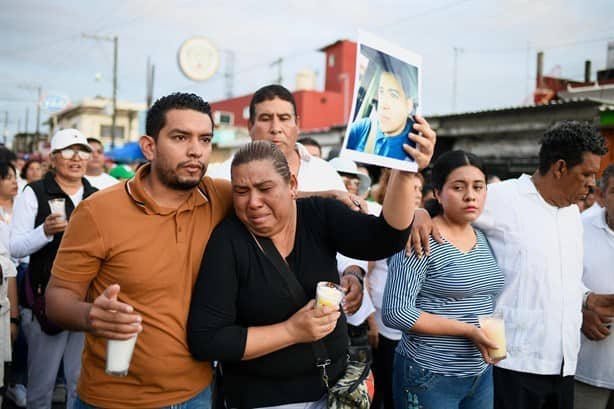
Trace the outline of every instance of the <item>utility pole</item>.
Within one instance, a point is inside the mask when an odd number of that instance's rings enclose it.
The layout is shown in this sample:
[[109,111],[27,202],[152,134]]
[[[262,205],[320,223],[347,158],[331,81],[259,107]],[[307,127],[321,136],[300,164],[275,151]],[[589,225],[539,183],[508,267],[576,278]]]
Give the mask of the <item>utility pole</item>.
[[147,60],[146,84],[146,100],[147,108],[151,107],[153,100],[153,91],[154,83],[155,69],[155,65],[151,63],[149,56]]
[[283,58],[280,58],[271,63],[271,67],[277,65],[278,69],[278,77],[276,81],[277,84],[281,85],[282,83],[283,78],[282,75],[282,68]]
[[39,135],[40,127],[40,117],[42,90],[40,86],[37,87],[38,97],[37,102],[36,127],[36,133],[37,137]]
[[[36,108],[37,106],[36,123],[36,133],[38,136],[40,129],[40,111],[42,92],[42,87],[39,85],[32,84],[26,83],[27,84],[23,84],[19,85],[19,89],[20,88],[28,90],[37,90],[37,96],[38,94]],[[27,131],[27,124],[26,126],[26,133]]]
[[225,66],[226,72],[224,73],[226,93],[226,98],[233,98],[234,76],[234,67],[235,55],[234,51],[230,50],[225,50],[226,57]]
[[117,101],[117,71],[118,49],[118,36],[113,36],[114,50],[113,75],[113,100],[112,104],[113,108],[111,134],[111,149],[115,148],[116,127]]
[[456,111],[457,88],[458,65],[458,61],[459,55],[463,52],[462,48],[453,47],[454,53],[453,73],[452,96],[452,112]]
[[29,108],[27,107],[26,106],[25,117],[25,132],[27,135],[28,131],[29,113]]
[[3,144],[6,145],[7,134],[8,118],[8,111],[4,111],[4,118],[3,137]]
[[81,35],[84,38],[93,39],[98,41],[102,41],[113,42],[114,47],[113,74],[113,81],[112,104],[112,114],[111,137],[111,149],[115,148],[116,126],[117,102],[117,73],[118,51],[118,36],[109,37],[111,36],[104,36],[85,34],[85,33]]
[[531,76],[530,69],[530,61],[531,45],[530,41],[527,41],[526,56],[526,63],[525,61],[527,71],[526,74],[526,82],[525,86],[526,90],[526,94],[529,95],[531,94],[531,85],[530,80]]

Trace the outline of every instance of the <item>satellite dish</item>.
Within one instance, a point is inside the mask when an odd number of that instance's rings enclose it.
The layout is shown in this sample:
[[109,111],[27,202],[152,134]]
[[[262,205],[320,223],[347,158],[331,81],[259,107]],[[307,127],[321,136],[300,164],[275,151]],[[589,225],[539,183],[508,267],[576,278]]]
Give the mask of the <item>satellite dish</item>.
[[204,38],[200,37],[192,37],[184,42],[181,46],[178,53],[178,63],[181,70],[185,76],[194,81],[203,81],[208,79],[215,74],[219,66],[219,55],[218,51],[211,42]]

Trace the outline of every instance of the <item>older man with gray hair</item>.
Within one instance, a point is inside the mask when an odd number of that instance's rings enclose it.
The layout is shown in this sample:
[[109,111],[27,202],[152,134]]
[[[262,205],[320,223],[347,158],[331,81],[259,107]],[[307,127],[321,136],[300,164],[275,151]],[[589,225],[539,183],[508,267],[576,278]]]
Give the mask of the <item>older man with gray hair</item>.
[[[614,338],[610,337],[611,333],[611,325],[614,318],[600,315],[584,307],[583,311],[582,338],[575,378],[575,409],[605,409],[614,407],[614,367],[612,360],[614,353]],[[614,263],[614,163],[605,169],[599,182],[599,186],[605,206],[590,214],[582,214],[582,220],[584,229],[583,238],[584,243],[583,278],[584,284],[592,291],[599,293],[614,293],[614,278],[612,267]]]

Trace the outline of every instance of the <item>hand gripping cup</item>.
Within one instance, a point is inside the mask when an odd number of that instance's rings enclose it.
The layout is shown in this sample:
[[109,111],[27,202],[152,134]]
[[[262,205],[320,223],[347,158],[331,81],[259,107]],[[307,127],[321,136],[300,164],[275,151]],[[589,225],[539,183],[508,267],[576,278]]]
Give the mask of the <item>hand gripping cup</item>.
[[50,207],[51,213],[52,214],[58,214],[62,215],[61,221],[66,221],[65,200],[64,198],[56,198],[54,199],[50,199],[48,202]]
[[488,353],[492,359],[500,360],[506,358],[507,353],[506,350],[506,343],[504,319],[501,313],[494,313],[490,315],[482,315],[478,316],[480,326],[483,330],[488,338],[496,344],[497,344],[498,348],[494,349],[489,348]]
[[127,376],[131,359],[137,338],[137,334],[133,337],[126,340],[115,340],[107,339],[107,349],[106,372],[108,374],[118,376]]
[[316,307],[326,306],[330,306],[332,307],[340,305],[341,301],[342,301],[345,294],[341,286],[331,282],[320,281],[322,282],[318,282],[316,289]]

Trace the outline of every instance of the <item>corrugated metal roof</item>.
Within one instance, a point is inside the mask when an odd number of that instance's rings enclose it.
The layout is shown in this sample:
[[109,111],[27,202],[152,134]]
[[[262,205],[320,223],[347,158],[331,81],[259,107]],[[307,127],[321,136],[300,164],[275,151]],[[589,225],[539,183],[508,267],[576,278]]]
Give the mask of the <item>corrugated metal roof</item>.
[[598,110],[605,111],[614,110],[614,101],[610,100],[601,100],[593,98],[580,97],[576,98],[572,98],[565,100],[555,100],[551,101],[547,104],[543,104],[537,105],[531,104],[498,108],[473,111],[469,111],[456,113],[429,115],[424,115],[428,118],[437,118],[483,114],[507,111],[515,111],[533,109],[547,109],[548,107],[557,106],[591,103],[595,105],[601,105]]

